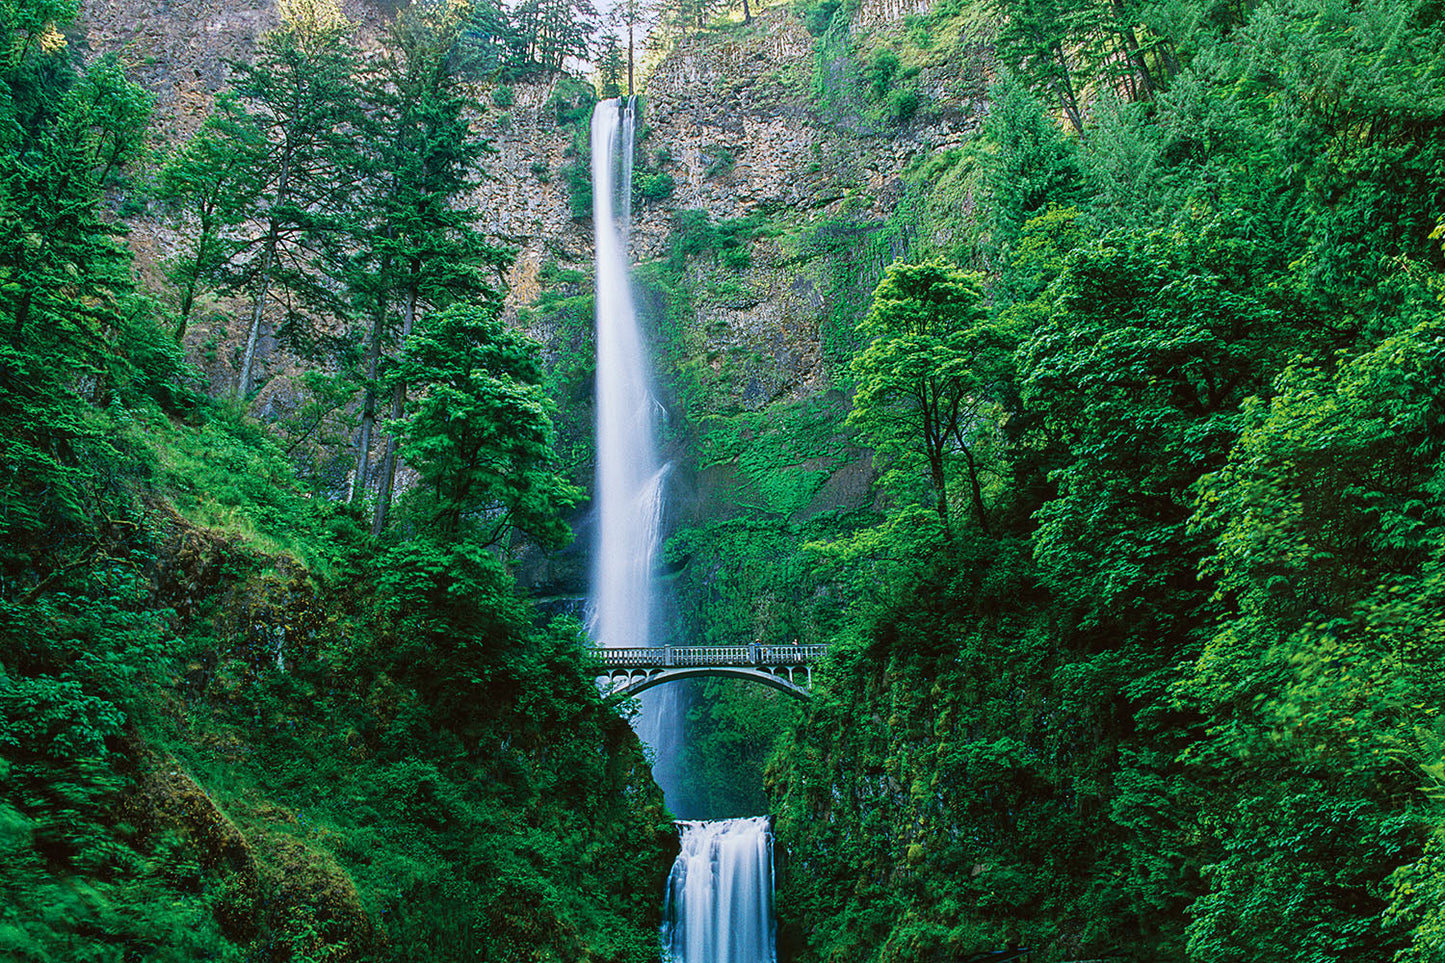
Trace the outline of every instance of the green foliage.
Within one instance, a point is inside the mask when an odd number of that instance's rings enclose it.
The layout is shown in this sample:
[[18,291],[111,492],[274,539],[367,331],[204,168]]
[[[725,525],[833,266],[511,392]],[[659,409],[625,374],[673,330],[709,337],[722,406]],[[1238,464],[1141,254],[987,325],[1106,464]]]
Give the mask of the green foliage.
[[668,259],[671,270],[680,274],[689,259],[713,254],[732,270],[744,270],[750,263],[749,245],[764,227],[764,218],[757,214],[714,222],[707,211],[687,209],[675,212],[670,236]]
[[1007,75],[989,90],[993,106],[983,126],[983,140],[993,151],[986,166],[986,211],[982,221],[992,232],[983,245],[992,262],[1005,267],[1015,261],[1014,250],[1025,223],[1052,205],[1066,208],[1076,200],[1082,182],[1076,142],[1064,136],[1056,123],[1046,114],[1041,103],[1011,75]]
[[913,119],[923,102],[921,95],[916,90],[908,89],[896,89],[889,92],[886,98],[887,116],[894,121],[900,123],[906,123]]
[[645,202],[656,203],[671,197],[675,189],[675,178],[666,171],[644,172],[635,176],[636,189],[639,199]]
[[910,75],[909,71],[900,71],[900,62],[897,52],[889,47],[878,47],[863,69],[863,79],[869,93],[875,100],[885,100],[897,81],[907,79]]
[[174,640],[166,634],[166,612],[152,609],[141,566],[152,559],[143,539],[132,539],[93,559],[88,571],[72,570],[54,580],[48,595],[0,601],[0,782],[6,802],[0,806],[0,890],[5,896],[0,918],[0,949],[16,960],[107,960],[129,949],[159,960],[195,959],[196,954],[236,960],[209,911],[217,897],[215,883],[178,840],[126,815],[136,790],[127,755],[140,691],[154,685]]
[[811,36],[820,37],[827,31],[836,13],[841,5],[840,0],[822,0],[824,1],[810,6],[802,11],[802,19]]
[[592,111],[598,99],[594,88],[578,78],[566,76],[557,79],[553,92],[546,105],[546,109],[553,112],[558,126],[584,130],[588,127]]
[[[354,73],[356,62],[340,22],[284,22],[263,37],[254,63],[238,64],[233,98],[222,98],[217,105],[219,120],[200,131],[200,145],[181,157],[183,173],[167,182],[183,190],[182,200],[193,208],[202,227],[189,275],[213,269],[223,290],[247,294],[251,306],[248,331],[235,396],[244,402],[253,390],[256,347],[273,297],[286,309],[278,333],[304,349],[316,339],[311,323],[316,315],[338,315],[343,308],[336,289],[345,269],[337,238],[350,225],[349,194],[342,186],[350,179],[351,137],[360,122]],[[207,234],[214,236],[217,253],[206,253]]]
[[[236,406],[200,401],[178,346],[151,303],[132,289],[130,262],[101,200],[131,190],[118,177],[139,153],[147,101],[109,58],[81,70],[59,31],[75,3],[0,4],[0,280],[0,455],[0,957],[26,961],[550,958],[643,963],[653,951],[670,828],[631,729],[598,699],[576,625],[540,625],[489,541],[517,526],[550,543],[564,536],[555,513],[574,493],[555,477],[549,411],[534,346],[500,324],[485,278],[506,257],[471,233],[469,212],[451,202],[482,146],[463,130],[451,69],[469,70],[463,44],[417,14],[400,25],[413,45],[392,49],[368,119],[395,137],[366,144],[374,160],[395,148],[386,191],[366,194],[382,227],[366,243],[323,249],[320,234],[343,228],[333,175],[285,197],[256,180],[285,110],[256,109],[286,77],[314,81],[323,101],[341,55],[306,75],[307,56],[338,53],[301,11],[242,76],[249,107],[232,102],[169,159],[160,183],[196,243],[173,267],[180,328],[222,269],[245,267],[235,250],[268,190],[263,229],[286,223],[287,271],[343,250],[374,277],[330,275],[307,311],[336,308],[343,293],[372,322],[404,301],[423,315],[398,376],[424,385],[410,412],[408,462],[424,477],[404,533],[380,545],[319,477],[297,478],[295,450],[333,427],[354,390],[358,351],[300,377],[306,395],[290,415],[259,425]],[[333,138],[346,126],[311,103],[306,137]],[[308,155],[320,174],[337,156]],[[435,311],[470,293],[480,302]]]
[[[989,319],[1019,347],[1001,350],[1020,376],[995,394],[987,507],[995,539],[967,530],[939,551],[938,524],[894,490],[884,518],[867,528],[829,533],[807,547],[817,588],[851,601],[831,617],[832,661],[803,723],[768,771],[782,838],[781,935],[798,959],[908,960],[968,956],[1018,939],[1046,960],[1425,960],[1439,953],[1441,731],[1438,646],[1442,416],[1439,401],[1440,252],[1434,243],[1445,173],[1437,148],[1443,114],[1435,5],[1401,2],[1347,9],[1295,2],[1248,6],[1001,3],[997,50],[1006,65],[979,143],[920,162],[908,175],[915,197],[920,257],[941,253],[988,267]],[[922,29],[863,48],[873,98],[922,45]],[[844,263],[868,227],[831,223],[802,247]],[[847,51],[836,26],[819,43],[819,69]]]
[[852,362],[858,386],[848,424],[857,427],[896,476],[926,474],[932,493],[932,501],[945,532],[950,530],[949,477],[955,473],[951,464],[961,458],[969,484],[975,521],[987,533],[988,523],[982,492],[980,454],[997,430],[991,408],[1010,391],[1014,378],[1012,353],[1017,339],[1003,326],[988,322],[976,281],[941,260],[919,265],[897,262],[890,267],[875,292],[872,306],[859,329],[868,346]]
[[556,447],[564,475],[575,484],[586,485],[590,480],[594,441],[593,382],[596,359],[594,339],[594,295],[591,277],[578,270],[560,269],[555,262],[548,261],[537,276],[542,290],[532,305],[523,311],[523,318],[529,329],[550,332],[542,347],[545,395],[556,402],[556,410],[552,415],[557,433]]
[[402,428],[402,452],[423,481],[433,525],[455,538],[465,526],[484,545],[498,544],[519,530],[544,547],[557,547],[568,535],[560,514],[578,499],[580,492],[557,477],[550,401],[541,388],[542,374],[535,343],[503,325],[494,306],[455,305],[428,318],[407,344],[398,375],[424,392]]
[[568,203],[571,216],[575,220],[587,220],[591,218],[593,198],[590,165],[590,154],[584,153],[560,168],[559,172],[568,191]]

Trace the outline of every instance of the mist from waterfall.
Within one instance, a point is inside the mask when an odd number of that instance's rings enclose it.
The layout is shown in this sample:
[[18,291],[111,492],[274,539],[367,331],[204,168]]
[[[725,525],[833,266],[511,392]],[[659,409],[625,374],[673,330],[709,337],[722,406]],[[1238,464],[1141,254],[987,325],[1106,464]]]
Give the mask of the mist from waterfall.
[[[593,565],[589,628],[593,640],[607,647],[627,647],[660,644],[654,635],[654,562],[659,543],[667,466],[658,463],[655,435],[660,406],[653,392],[646,345],[638,322],[628,275],[628,240],[631,212],[631,182],[636,110],[634,100],[605,99],[595,106],[591,124],[591,155],[596,262],[596,344],[597,461],[595,495],[598,526]],[[653,774],[666,795],[677,797],[678,732],[682,721],[676,685],[644,693],[634,727],[654,755]]]
[[669,963],[776,963],[775,932],[773,917],[773,840],[769,816],[714,821],[680,821],[681,836],[680,851],[669,876],[662,935],[664,958]]

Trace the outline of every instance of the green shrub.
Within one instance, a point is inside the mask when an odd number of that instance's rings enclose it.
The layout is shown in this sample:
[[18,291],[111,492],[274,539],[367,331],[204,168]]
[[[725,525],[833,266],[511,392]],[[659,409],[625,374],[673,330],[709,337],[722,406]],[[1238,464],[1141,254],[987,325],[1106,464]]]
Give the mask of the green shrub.
[[836,12],[840,6],[840,0],[825,0],[804,10],[801,16],[804,23],[810,34],[815,37],[821,37],[827,30]]
[[708,160],[704,176],[709,179],[724,177],[731,173],[736,167],[736,157],[729,147],[713,147],[708,149],[706,156]]
[[921,103],[921,98],[917,90],[907,89],[900,89],[890,92],[886,101],[888,114],[890,118],[900,123],[905,123],[914,117]]
[[636,187],[636,193],[639,199],[649,202],[655,202],[663,200],[671,196],[675,189],[675,181],[671,174],[663,171],[643,173],[635,179]]
[[877,49],[864,69],[864,77],[870,92],[875,99],[883,100],[887,95],[899,70],[900,61],[896,52],[888,48]]
[[569,209],[574,220],[585,220],[591,217],[593,196],[589,157],[581,156],[559,170],[568,191]]

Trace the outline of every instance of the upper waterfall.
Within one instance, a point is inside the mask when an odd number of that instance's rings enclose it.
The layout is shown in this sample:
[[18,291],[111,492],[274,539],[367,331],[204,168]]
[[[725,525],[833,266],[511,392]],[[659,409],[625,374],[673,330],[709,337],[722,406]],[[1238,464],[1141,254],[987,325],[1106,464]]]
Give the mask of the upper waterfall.
[[658,544],[664,469],[659,464],[654,437],[657,405],[653,395],[644,340],[640,331],[628,278],[628,238],[635,115],[634,102],[614,99],[597,103],[591,122],[593,213],[596,240],[597,442],[596,498],[599,534],[593,563],[592,636],[606,646],[645,646],[652,643],[652,567]]

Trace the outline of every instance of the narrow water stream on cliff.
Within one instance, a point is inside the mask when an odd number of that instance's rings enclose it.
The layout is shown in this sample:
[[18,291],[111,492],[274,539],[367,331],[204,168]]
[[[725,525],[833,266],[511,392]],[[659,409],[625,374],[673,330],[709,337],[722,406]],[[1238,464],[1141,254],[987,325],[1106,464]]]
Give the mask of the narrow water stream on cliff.
[[[654,635],[653,565],[659,542],[668,468],[657,456],[655,434],[660,405],[653,390],[645,339],[638,321],[628,273],[631,181],[636,112],[635,99],[610,99],[596,104],[591,125],[593,212],[596,242],[597,438],[596,508],[598,537],[594,553],[589,629],[596,643],[610,647],[652,646],[664,642]],[[773,875],[771,822],[767,816],[715,821],[680,821],[681,850],[667,884],[663,953],[669,963],[772,963],[776,959],[772,909]],[[643,692],[634,727],[654,755],[654,774],[666,797],[677,798],[681,710],[673,684]]]

